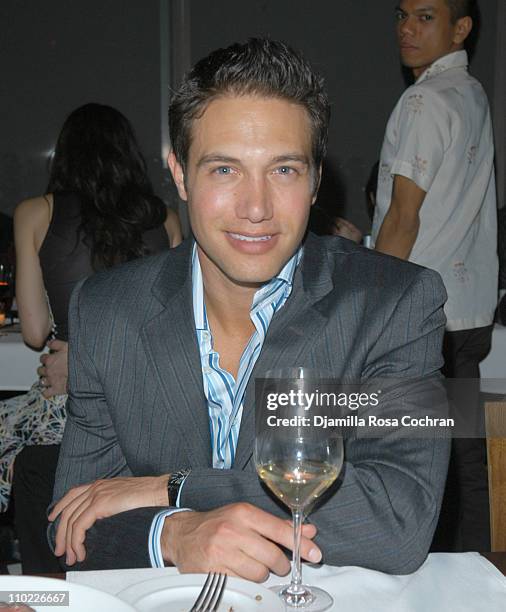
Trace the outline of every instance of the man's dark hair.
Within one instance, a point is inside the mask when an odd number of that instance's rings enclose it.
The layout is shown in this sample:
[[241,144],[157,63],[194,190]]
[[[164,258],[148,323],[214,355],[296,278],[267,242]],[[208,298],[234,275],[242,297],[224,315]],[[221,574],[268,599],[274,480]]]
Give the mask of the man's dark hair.
[[476,11],[476,0],[444,0],[449,7],[452,21],[454,23],[459,19],[468,16],[474,18]]
[[446,3],[450,10],[450,17],[453,24],[455,24],[458,19],[469,16],[473,22],[473,28],[463,44],[468,53],[470,61],[471,61],[474,55],[481,28],[481,16],[479,6],[477,0],[445,0]]
[[171,101],[169,112],[169,126],[172,148],[179,163],[185,168],[191,140],[191,128],[194,120],[201,117],[210,102],[220,96],[257,95],[263,97],[284,99],[300,105],[307,111],[312,127],[312,154],[315,167],[319,167],[326,152],[330,108],[322,77],[316,74],[304,58],[284,43],[263,38],[252,38],[244,43],[236,43],[226,48],[216,50],[198,62],[189,73]]

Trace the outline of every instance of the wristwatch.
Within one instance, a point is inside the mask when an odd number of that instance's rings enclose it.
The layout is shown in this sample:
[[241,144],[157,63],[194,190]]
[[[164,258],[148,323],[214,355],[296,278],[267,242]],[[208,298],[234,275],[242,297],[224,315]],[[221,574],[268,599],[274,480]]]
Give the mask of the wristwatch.
[[176,506],[176,504],[180,488],[183,483],[191,471],[191,467],[186,469],[183,469],[171,474],[169,478],[167,487],[168,493],[169,506]]

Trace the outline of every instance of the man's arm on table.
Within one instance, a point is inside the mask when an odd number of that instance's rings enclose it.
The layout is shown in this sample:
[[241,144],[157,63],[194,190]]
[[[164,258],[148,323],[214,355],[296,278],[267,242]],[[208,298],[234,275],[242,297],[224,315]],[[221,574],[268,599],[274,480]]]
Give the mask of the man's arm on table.
[[[93,483],[99,479],[114,479],[127,484],[132,475],[117,441],[114,429],[94,364],[83,341],[87,334],[94,338],[93,329],[89,328],[79,329],[79,296],[84,280],[74,289],[69,308],[69,318],[71,337],[68,354],[69,379],[71,391],[67,405],[68,417],[61,446],[54,488],[52,509],[53,513],[57,502],[67,493],[71,500],[90,492]],[[92,537],[87,541],[88,551],[96,550],[104,567],[115,567],[110,562],[117,563],[118,568],[127,557],[130,544],[134,547],[142,565],[149,566],[147,546],[141,548],[136,544],[144,534],[143,515],[148,523],[154,511],[148,513],[142,507],[138,511],[141,520],[132,521],[128,538],[121,538],[120,542],[108,541],[107,533],[100,533],[96,539]],[[57,547],[56,536],[61,516],[56,521],[52,512],[48,533],[49,540],[53,550]],[[125,511],[115,519],[118,530],[124,534],[126,525],[130,525],[127,499],[124,503]],[[143,497],[145,504],[135,500],[136,506],[153,506],[166,504],[166,499],[153,501],[155,495],[147,493]],[[152,484],[151,479],[139,479],[145,485]],[[63,555],[61,544],[56,552]]]
[[[84,339],[97,341],[92,322],[87,324],[86,317],[79,317],[80,285],[72,295],[69,312],[71,337],[69,345],[69,365],[70,395],[68,405],[68,418],[60,452],[48,533],[51,545],[57,555],[65,554],[72,569],[99,569],[149,566],[148,537],[154,519],[161,509],[168,506],[167,483],[169,474],[147,477],[134,477],[119,445],[95,364],[88,351]],[[279,546],[291,548],[293,540],[292,528],[288,522],[247,504],[236,504],[207,513],[184,513],[192,516],[192,527],[177,539],[193,542],[194,554],[190,564],[182,558],[177,566],[188,571],[202,571],[219,566],[231,574],[236,573],[255,580],[264,580],[269,570],[282,574],[289,571],[289,561]],[[318,562],[322,555],[311,541],[315,534],[315,526],[305,525],[303,531],[301,553],[304,558]],[[80,529],[73,528],[77,519]],[[81,562],[74,566],[76,558]]]
[[[309,517],[319,531],[315,542],[322,548],[326,563],[360,565],[392,573],[405,573],[415,570],[425,559],[436,523],[446,476],[449,447],[448,440],[407,439],[394,436],[381,439],[361,439],[348,445],[342,486]],[[364,374],[365,379],[380,377],[414,378],[434,376],[441,365],[441,343],[444,321],[442,309],[445,293],[438,276],[426,270],[419,270],[413,281],[400,298],[389,323],[385,325],[382,338],[371,349]],[[254,513],[261,509],[279,517],[288,518],[287,514],[264,490],[251,464],[244,470],[216,470],[209,468],[194,468],[184,483],[181,505],[202,512],[214,511],[207,525],[212,524],[223,505],[246,501],[258,508],[251,508],[243,503],[231,510],[241,515],[242,522],[263,522]],[[82,569],[97,567],[148,566],[149,562],[146,544],[153,518],[161,508],[151,507],[131,510],[97,521],[86,534],[87,557]],[[97,462],[83,462],[83,455],[68,453],[80,439],[88,450],[97,434],[78,428],[86,421],[81,405],[71,405],[71,425],[65,435],[57,478],[56,500],[72,487],[98,478],[130,475],[118,446],[110,423],[97,428],[102,439],[95,452],[99,455],[108,449],[105,474],[102,466],[95,467]],[[162,545],[169,560],[175,554],[178,565],[184,566],[192,551],[180,545],[183,540],[190,542],[196,513],[180,513],[166,520]],[[95,403],[105,401],[99,396],[93,399],[89,389],[86,394],[92,410]],[[77,476],[69,477],[75,461],[79,463]],[[305,551],[309,553],[311,543],[307,540]],[[221,529],[230,527],[229,519]]]
[[403,259],[408,260],[417,237],[420,223],[419,212],[424,200],[426,192],[410,179],[400,175],[396,175],[393,182],[392,195],[390,206],[381,226],[375,245],[376,250]]

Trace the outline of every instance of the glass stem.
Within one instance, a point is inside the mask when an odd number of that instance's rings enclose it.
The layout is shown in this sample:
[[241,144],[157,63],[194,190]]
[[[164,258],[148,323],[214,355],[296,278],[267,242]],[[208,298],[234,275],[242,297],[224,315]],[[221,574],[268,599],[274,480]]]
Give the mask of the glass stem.
[[300,552],[301,532],[303,517],[302,509],[293,509],[292,512],[293,523],[294,545],[292,565],[291,583],[288,592],[295,595],[303,593],[301,573],[301,559]]

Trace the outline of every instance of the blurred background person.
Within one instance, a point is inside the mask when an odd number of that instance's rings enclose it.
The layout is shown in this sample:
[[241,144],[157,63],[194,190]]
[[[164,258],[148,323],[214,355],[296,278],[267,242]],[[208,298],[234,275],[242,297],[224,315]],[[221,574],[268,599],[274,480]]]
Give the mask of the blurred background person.
[[95,272],[132,259],[162,251],[182,241],[178,218],[154,193],[146,171],[146,164],[129,121],[115,108],[97,104],[87,104],[72,112],[65,122],[56,144],[46,195],[23,201],[15,210],[14,223],[17,269],[16,294],[23,337],[28,345],[40,349],[50,337],[51,361],[41,368],[42,376],[27,394],[0,403],[0,419],[4,434],[0,442],[0,503],[4,509],[8,503],[14,458],[23,448],[27,447],[15,463],[15,523],[25,572],[59,571],[58,565],[45,540],[46,508],[51,499],[54,475],[60,442],[65,422],[67,363],[67,311],[71,293],[77,283]]
[[[443,345],[444,367],[442,371],[447,378],[475,380],[472,392],[468,382],[452,386],[451,398],[456,412],[476,420],[478,434],[484,426],[484,417],[479,402],[479,364],[490,350],[498,287],[497,234],[497,210],[494,165],[494,143],[489,103],[482,84],[468,73],[469,58],[466,48],[478,23],[477,3],[473,0],[430,0],[401,0],[396,10],[398,44],[403,65],[411,71],[416,82],[402,94],[388,121],[381,153],[377,196],[372,235],[377,250],[435,270],[441,275],[448,295],[445,310],[447,321]],[[450,551],[489,550],[490,540],[486,446],[484,438],[454,438],[440,526],[444,526],[436,535],[437,549]]]
[[331,235],[344,237],[359,244],[363,236],[361,230],[355,226],[352,222],[336,215],[332,212],[328,212],[323,206],[316,204],[311,207],[309,223],[309,230],[318,235]]

